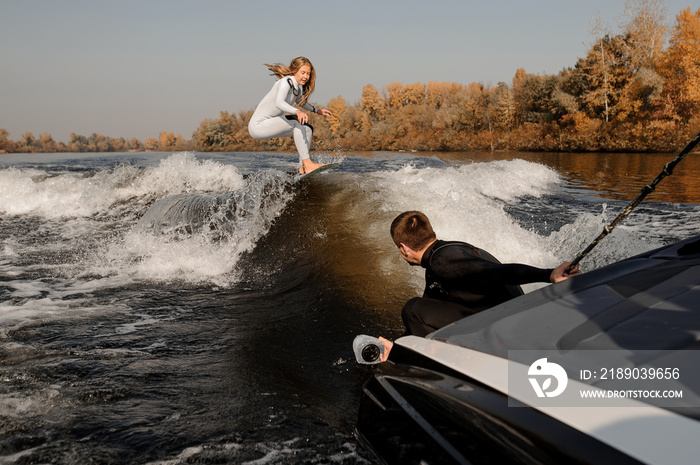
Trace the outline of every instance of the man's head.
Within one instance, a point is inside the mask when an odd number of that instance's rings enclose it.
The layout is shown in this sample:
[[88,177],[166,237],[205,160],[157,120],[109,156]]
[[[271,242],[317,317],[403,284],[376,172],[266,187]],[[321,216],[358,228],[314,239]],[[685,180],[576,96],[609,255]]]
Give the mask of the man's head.
[[436,235],[426,215],[418,211],[407,211],[397,216],[392,223],[390,230],[391,236],[398,249],[402,257],[412,264],[420,264],[421,252],[430,244],[436,240]]

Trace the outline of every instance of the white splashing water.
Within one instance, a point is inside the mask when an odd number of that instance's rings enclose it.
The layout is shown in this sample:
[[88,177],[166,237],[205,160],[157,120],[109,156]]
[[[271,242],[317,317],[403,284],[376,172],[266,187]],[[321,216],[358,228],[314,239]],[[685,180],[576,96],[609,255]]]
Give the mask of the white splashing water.
[[[73,260],[31,265],[50,268],[53,274],[66,281],[61,293],[82,292],[86,282],[97,288],[114,287],[141,281],[166,281],[209,282],[220,285],[229,285],[237,281],[236,265],[242,253],[252,250],[258,239],[264,235],[292,196],[283,172],[268,171],[245,179],[236,167],[211,160],[199,160],[191,153],[176,153],[162,160],[157,165],[143,168],[126,165],[89,174],[70,172],[55,174],[33,168],[11,168],[0,170],[0,212],[8,216],[31,219],[38,225],[30,234],[37,236],[37,240],[29,241],[22,238],[8,238],[0,246],[0,271],[21,277],[28,270],[14,264],[22,255],[65,252],[74,255]],[[219,221],[230,225],[224,232],[204,229],[187,234],[159,234],[135,226],[153,203],[171,196],[213,197],[227,195],[236,201]],[[21,287],[34,287],[33,296],[41,295],[42,284],[38,281],[33,284],[25,282]],[[15,302],[8,311],[21,311]],[[52,286],[52,292],[60,285],[58,280]]]
[[209,160],[199,161],[191,153],[178,153],[160,161],[159,165],[142,169],[128,165],[122,165],[112,170],[106,170],[88,174],[80,173],[64,173],[54,176],[38,169],[22,169],[11,167],[0,171],[0,212],[12,215],[29,214],[50,218],[84,217],[100,213],[106,213],[115,205],[134,199],[149,201],[162,196],[188,192],[217,192],[240,189],[244,186],[243,176],[239,173],[236,167]]
[[504,262],[521,261],[540,267],[560,260],[546,244],[546,239],[518,225],[504,209],[505,203],[524,196],[538,197],[550,193],[560,180],[557,173],[542,165],[517,160],[508,162],[474,163],[453,168],[439,169],[432,168],[418,169],[408,166],[396,172],[375,173],[374,177],[383,198],[382,209],[393,214],[408,210],[422,211],[429,217],[438,237],[447,240],[463,240],[489,251]]

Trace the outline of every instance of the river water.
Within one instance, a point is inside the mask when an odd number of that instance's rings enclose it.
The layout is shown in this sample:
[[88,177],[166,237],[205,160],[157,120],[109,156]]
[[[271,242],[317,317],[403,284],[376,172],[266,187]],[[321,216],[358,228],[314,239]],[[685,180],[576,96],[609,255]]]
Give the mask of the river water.
[[[322,155],[322,161],[338,161],[340,167],[294,185],[291,180],[297,157],[291,154],[237,153],[122,153],[114,154],[34,154],[0,155],[0,464],[170,464],[199,463],[271,464],[374,464],[374,458],[355,440],[353,429],[361,387],[371,368],[355,364],[350,343],[359,333],[397,337],[403,331],[399,313],[404,301],[421,292],[422,273],[401,261],[387,233],[391,220],[404,209],[428,213],[440,239],[464,240],[488,250],[502,261],[551,267],[578,254],[661,169],[672,154],[354,153]],[[700,156],[692,154],[581,264],[584,271],[699,233],[700,219]]]

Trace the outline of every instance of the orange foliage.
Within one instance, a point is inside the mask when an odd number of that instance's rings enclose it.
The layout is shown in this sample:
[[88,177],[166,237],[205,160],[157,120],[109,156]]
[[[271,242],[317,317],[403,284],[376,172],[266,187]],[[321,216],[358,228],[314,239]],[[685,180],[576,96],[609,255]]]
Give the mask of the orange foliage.
[[668,49],[664,57],[662,68],[662,73],[666,81],[664,89],[667,106],[667,115],[683,118],[690,118],[700,113],[700,8],[694,13],[688,8],[678,14]]

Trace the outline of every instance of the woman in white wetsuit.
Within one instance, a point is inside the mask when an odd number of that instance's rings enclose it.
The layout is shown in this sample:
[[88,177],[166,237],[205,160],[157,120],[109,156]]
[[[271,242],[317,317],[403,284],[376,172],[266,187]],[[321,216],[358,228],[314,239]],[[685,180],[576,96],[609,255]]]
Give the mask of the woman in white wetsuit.
[[293,136],[300,160],[299,172],[303,174],[308,173],[324,165],[312,162],[309,156],[313,128],[308,124],[309,116],[294,105],[324,116],[331,116],[331,112],[325,109],[317,109],[307,101],[315,86],[315,71],[310,61],[303,57],[297,57],[287,66],[277,63],[272,65],[265,64],[272,73],[279,78],[268,93],[257,106],[248,126],[249,133],[254,139],[261,140],[279,137]]

